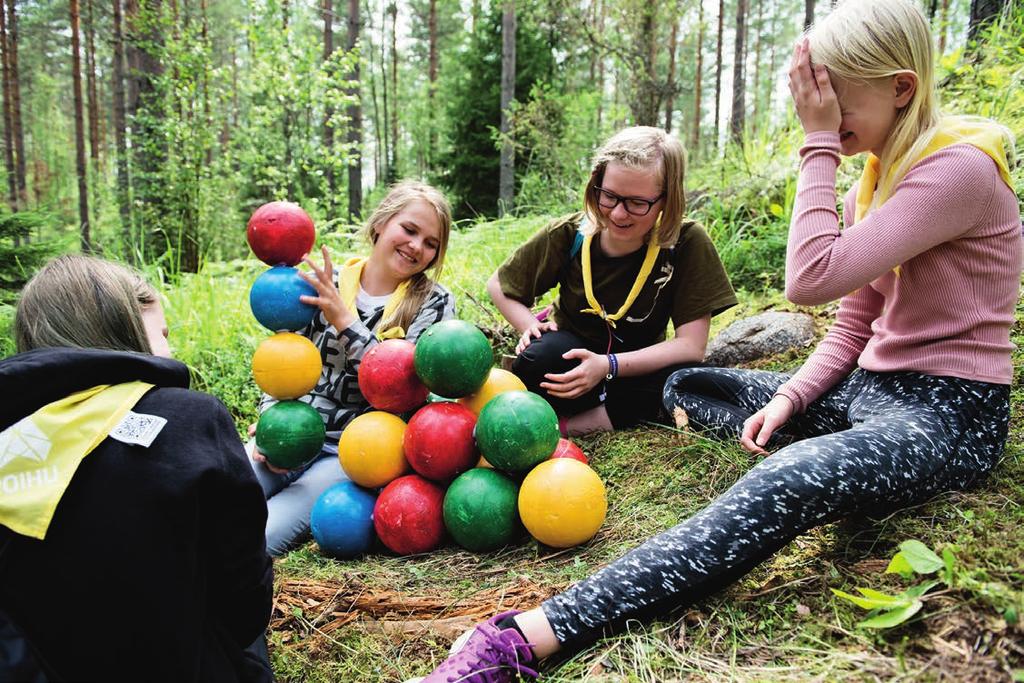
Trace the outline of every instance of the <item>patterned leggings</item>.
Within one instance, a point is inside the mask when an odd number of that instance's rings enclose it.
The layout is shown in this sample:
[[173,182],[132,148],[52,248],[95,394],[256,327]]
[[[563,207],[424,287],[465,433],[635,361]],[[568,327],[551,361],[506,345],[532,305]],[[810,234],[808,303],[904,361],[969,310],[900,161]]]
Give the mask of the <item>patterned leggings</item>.
[[[626,620],[647,618],[702,599],[736,580],[808,529],[858,511],[877,513],[924,501],[942,491],[969,488],[996,464],[1006,441],[1009,417],[1009,386],[908,372],[880,373],[857,370],[785,425],[771,445],[793,442],[760,461],[727,491],[689,519],[655,537],[541,606],[562,646],[578,646],[598,638],[602,630],[620,628]],[[719,368],[687,368],[672,374],[665,386],[666,409],[683,408],[693,423],[726,438],[738,436],[744,420],[763,406],[788,376],[779,373]]]

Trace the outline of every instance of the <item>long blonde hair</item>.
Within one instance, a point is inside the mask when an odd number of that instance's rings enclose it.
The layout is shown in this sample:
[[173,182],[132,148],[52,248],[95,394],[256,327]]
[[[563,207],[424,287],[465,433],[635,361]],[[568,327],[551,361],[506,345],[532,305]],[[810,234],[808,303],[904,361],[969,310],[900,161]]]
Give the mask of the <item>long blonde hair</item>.
[[643,126],[622,129],[603,144],[594,157],[592,171],[584,191],[584,204],[591,234],[605,228],[597,202],[596,188],[601,186],[607,164],[614,161],[631,169],[652,170],[664,193],[664,204],[659,221],[652,236],[660,247],[672,246],[678,240],[685,211],[684,183],[686,162],[685,150],[678,138],[659,128]]
[[[932,141],[942,116],[935,80],[933,42],[928,22],[919,6],[910,0],[844,0],[807,32],[812,60],[825,66],[831,74],[852,82],[871,84],[911,70],[917,77],[916,88],[909,102],[897,112],[896,120],[887,138],[880,160],[882,182],[891,191],[907,173]],[[974,117],[962,117],[967,120],[997,127],[1003,136],[1009,152],[1014,142],[1007,129],[994,122]],[[885,192],[878,192],[875,197],[884,199]]]
[[157,302],[157,293],[139,273],[127,267],[95,257],[80,255],[64,255],[48,261],[22,289],[13,324],[18,352],[44,347],[76,347],[152,353],[142,318],[142,308]]
[[[449,240],[452,221],[450,204],[442,193],[432,186],[417,181],[407,180],[394,184],[370,216],[364,229],[364,235],[372,245],[376,243],[380,230],[395,215],[417,200],[425,201],[435,210],[440,226],[438,247],[434,258],[424,270],[410,278],[407,294],[389,320],[382,320],[379,326],[381,330],[397,326],[407,329],[433,289],[435,283],[440,277]],[[428,269],[432,275],[427,275]]]

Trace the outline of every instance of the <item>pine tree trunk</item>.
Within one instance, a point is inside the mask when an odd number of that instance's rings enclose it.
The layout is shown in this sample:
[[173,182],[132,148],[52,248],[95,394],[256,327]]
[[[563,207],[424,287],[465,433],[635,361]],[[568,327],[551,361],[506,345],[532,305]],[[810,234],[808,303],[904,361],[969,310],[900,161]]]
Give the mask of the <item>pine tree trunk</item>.
[[389,10],[392,19],[391,40],[391,85],[392,89],[391,124],[391,151],[390,166],[391,174],[390,181],[398,180],[399,155],[398,150],[399,146],[398,87],[398,74],[397,63],[398,59],[397,44],[397,19],[398,9],[397,4],[394,0],[390,3]]
[[367,67],[369,74],[369,81],[372,109],[373,132],[375,137],[373,146],[374,152],[374,185],[380,184],[382,177],[382,154],[381,109],[376,86],[377,81],[374,66],[374,58],[375,52],[372,37],[374,28],[372,12],[368,0],[364,8],[368,23],[367,30],[367,35],[371,37],[367,44]]
[[716,54],[715,94],[714,105],[714,144],[716,151],[719,147],[720,130],[721,86],[721,78],[723,63],[723,47],[724,15],[725,5],[724,0],[719,0],[717,33]]
[[[326,162],[324,172],[327,188],[327,194],[325,204],[328,221],[335,216],[333,208],[336,201],[336,180],[334,170],[334,128],[331,120],[334,114],[333,106],[328,102],[325,106],[322,126],[323,130],[323,143],[326,154]],[[323,59],[329,80],[334,70],[330,62],[334,50],[333,41],[333,29],[334,13],[333,0],[322,0],[323,30]]]
[[380,126],[377,130],[379,135],[383,134],[384,146],[381,160],[383,177],[378,176],[378,181],[382,180],[386,183],[390,182],[392,172],[390,163],[392,158],[389,125],[389,111],[388,102],[389,98],[388,83],[388,73],[386,54],[387,13],[386,5],[382,5],[381,26],[380,62],[382,108]]
[[76,167],[78,183],[78,197],[81,243],[81,251],[87,253],[92,250],[89,219],[87,185],[87,174],[83,112],[83,101],[81,71],[79,27],[79,7],[78,0],[70,0],[71,41],[72,53],[72,77],[75,125],[76,151]]
[[429,0],[428,19],[428,122],[427,167],[432,169],[434,164],[435,152],[437,141],[436,118],[435,114],[439,58],[438,49],[437,0]]
[[112,0],[113,8],[113,66],[112,71],[113,121],[117,159],[117,194],[122,231],[123,255],[128,262],[133,264],[137,262],[137,246],[132,220],[129,186],[129,167],[125,113],[124,64],[124,46],[122,22],[121,0]]
[[514,170],[514,146],[508,137],[510,133],[510,108],[515,97],[516,61],[516,9],[514,0],[504,0],[502,19],[502,56],[500,105],[501,109],[500,129],[503,137],[499,165],[499,188],[498,209],[499,217],[509,213],[513,210],[515,185]]
[[704,12],[703,1],[698,2],[699,7],[698,26],[698,35],[696,45],[696,58],[694,92],[694,115],[691,136],[690,154],[692,159],[699,157],[700,139],[700,130],[702,111],[702,93],[703,59],[704,25]]
[[[596,115],[596,128],[599,132],[602,127],[603,113],[605,70],[605,64],[604,55],[599,52],[597,64],[597,82],[599,90],[598,105]],[[598,4],[598,16],[597,35],[603,34],[605,23],[605,0],[596,0]]]
[[[672,117],[675,104],[676,81],[676,54],[678,38],[679,18],[677,15],[673,15],[669,42],[668,47],[669,64],[668,68],[667,91],[665,113],[664,130],[670,134],[672,130]],[[678,9],[678,2],[676,6]]]
[[18,25],[16,9],[16,0],[7,0],[8,62],[10,78],[12,130],[15,154],[15,176],[19,211],[27,208],[27,193],[25,148],[21,112],[20,78],[18,56]]
[[804,29],[805,31],[810,28],[814,21],[815,9],[815,0],[805,0],[804,7],[805,8],[804,15]]
[[[348,221],[354,223],[360,219],[363,198],[362,191],[362,144],[363,132],[359,61],[354,61],[350,78],[353,85],[349,93],[353,100],[348,109],[349,120],[348,139],[351,156],[348,167]],[[359,40],[360,27],[359,0],[349,0],[347,24],[347,35],[346,50],[351,51],[355,49]]]
[[747,0],[738,0],[737,8],[733,76],[732,109],[730,127],[730,134],[733,141],[742,145],[744,136],[745,118],[745,56]]
[[8,35],[6,23],[6,0],[2,0],[0,7],[0,60],[2,60],[3,112],[5,165],[8,187],[8,204],[11,211],[15,213],[18,209],[12,123],[12,109],[10,79]]
[[751,30],[756,31],[754,73],[752,86],[753,100],[753,107],[751,121],[751,131],[755,136],[759,125],[760,104],[761,66],[762,34],[764,34],[763,27],[763,14],[764,2],[757,2],[757,8],[756,25],[751,27]]
[[968,30],[968,42],[977,41],[982,30],[994,20],[997,18],[1004,8],[1008,0],[971,0]]
[[948,28],[949,0],[942,0],[940,20],[939,33],[938,52],[939,56],[943,55],[946,49]]
[[95,49],[95,36],[93,0],[85,0],[85,45],[87,96],[87,105],[89,128],[89,154],[95,172],[99,167],[101,146],[100,133],[99,101],[97,87]]

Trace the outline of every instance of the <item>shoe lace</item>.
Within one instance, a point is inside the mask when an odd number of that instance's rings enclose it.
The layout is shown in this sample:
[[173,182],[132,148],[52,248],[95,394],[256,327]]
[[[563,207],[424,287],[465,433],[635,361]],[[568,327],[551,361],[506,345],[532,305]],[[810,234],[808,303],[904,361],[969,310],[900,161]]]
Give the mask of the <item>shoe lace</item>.
[[521,659],[528,661],[534,657],[528,643],[523,642],[516,632],[509,630],[504,630],[496,634],[484,633],[485,643],[477,658],[466,662],[469,666],[456,668],[456,677],[448,677],[449,683],[507,683],[509,674],[525,675],[535,678],[539,675],[537,671],[525,665]]

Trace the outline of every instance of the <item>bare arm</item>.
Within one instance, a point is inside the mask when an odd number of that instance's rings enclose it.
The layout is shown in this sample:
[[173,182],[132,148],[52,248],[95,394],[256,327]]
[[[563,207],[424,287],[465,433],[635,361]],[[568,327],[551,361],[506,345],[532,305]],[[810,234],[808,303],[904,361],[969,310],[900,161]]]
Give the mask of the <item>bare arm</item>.
[[543,332],[557,330],[557,324],[553,321],[539,321],[529,308],[520,302],[505,295],[501,287],[496,271],[487,282],[486,289],[491,299],[503,316],[521,335],[515,350],[517,355],[530,345],[532,339],[539,338]]

